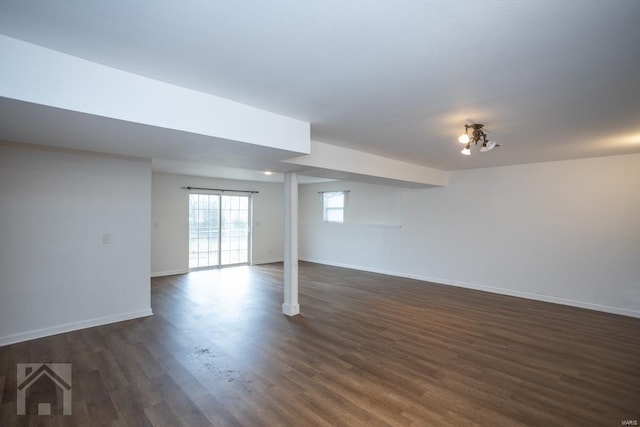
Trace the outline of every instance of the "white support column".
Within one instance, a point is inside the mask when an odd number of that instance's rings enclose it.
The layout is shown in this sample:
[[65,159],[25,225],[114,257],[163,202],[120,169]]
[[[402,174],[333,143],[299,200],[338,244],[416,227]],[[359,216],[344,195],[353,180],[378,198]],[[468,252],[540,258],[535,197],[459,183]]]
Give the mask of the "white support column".
[[294,316],[300,313],[298,301],[298,183],[296,173],[286,173],[284,178],[285,192],[285,240],[284,263],[284,302],[282,306],[283,313],[288,316]]

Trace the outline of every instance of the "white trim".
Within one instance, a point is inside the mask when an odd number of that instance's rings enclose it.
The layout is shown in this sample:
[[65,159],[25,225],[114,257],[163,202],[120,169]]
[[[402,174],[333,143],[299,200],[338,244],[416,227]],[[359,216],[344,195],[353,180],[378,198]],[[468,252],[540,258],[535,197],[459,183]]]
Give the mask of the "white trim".
[[295,316],[300,314],[300,308],[299,304],[291,304],[283,303],[282,307],[282,311],[284,315],[291,317]]
[[259,265],[264,264],[279,263],[284,262],[284,259],[282,258],[273,258],[271,259],[265,259],[254,261],[253,260],[252,265]]
[[0,347],[12,344],[30,340],[78,330],[93,327],[134,319],[153,315],[152,308],[148,309],[91,319],[54,326],[0,337]]
[[159,277],[171,275],[184,274],[188,273],[190,271],[187,269],[180,269],[176,270],[171,270],[151,273],[150,277]]
[[387,275],[407,278],[449,286],[453,286],[504,295],[558,304],[592,310],[631,317],[640,318],[640,311],[631,309],[603,305],[587,302],[546,295],[489,286],[426,276],[403,273],[387,270],[371,268],[348,264],[330,262],[317,259],[300,257],[300,260],[315,263]]

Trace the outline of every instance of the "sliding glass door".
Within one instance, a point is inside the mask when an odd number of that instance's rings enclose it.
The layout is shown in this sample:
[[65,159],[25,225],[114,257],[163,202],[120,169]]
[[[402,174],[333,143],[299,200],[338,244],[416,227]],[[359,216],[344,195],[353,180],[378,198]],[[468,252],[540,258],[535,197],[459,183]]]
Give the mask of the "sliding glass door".
[[248,263],[250,250],[250,197],[245,195],[195,194],[189,194],[189,269],[195,269]]

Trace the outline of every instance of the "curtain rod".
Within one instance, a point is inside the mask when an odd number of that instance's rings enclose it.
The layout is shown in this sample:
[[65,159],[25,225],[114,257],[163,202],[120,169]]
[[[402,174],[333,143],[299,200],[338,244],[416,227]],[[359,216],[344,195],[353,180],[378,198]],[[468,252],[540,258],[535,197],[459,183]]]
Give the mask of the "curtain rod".
[[209,191],[230,192],[247,193],[254,194],[258,194],[259,192],[260,191],[250,190],[242,190],[220,189],[209,188],[197,187],[192,187],[189,186],[185,187],[181,187],[182,189],[193,190],[205,190]]
[[318,191],[318,194],[330,193],[337,192],[349,193],[351,191],[349,190],[328,190],[324,191]]

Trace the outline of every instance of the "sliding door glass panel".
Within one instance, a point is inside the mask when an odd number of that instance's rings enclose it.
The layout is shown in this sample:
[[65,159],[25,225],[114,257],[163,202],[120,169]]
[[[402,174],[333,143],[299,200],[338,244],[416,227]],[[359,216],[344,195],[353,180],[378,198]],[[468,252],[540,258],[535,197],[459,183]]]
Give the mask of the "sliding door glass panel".
[[221,265],[227,265],[248,263],[249,257],[249,249],[248,245],[249,237],[249,196],[233,196],[221,195]]
[[199,268],[210,267],[219,265],[220,214],[220,196],[211,194],[189,194],[189,268]]

